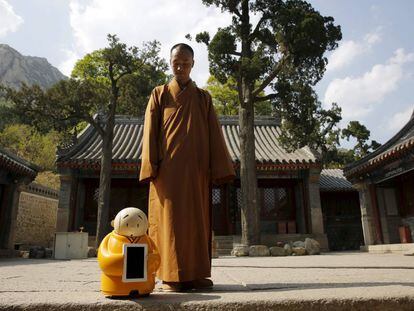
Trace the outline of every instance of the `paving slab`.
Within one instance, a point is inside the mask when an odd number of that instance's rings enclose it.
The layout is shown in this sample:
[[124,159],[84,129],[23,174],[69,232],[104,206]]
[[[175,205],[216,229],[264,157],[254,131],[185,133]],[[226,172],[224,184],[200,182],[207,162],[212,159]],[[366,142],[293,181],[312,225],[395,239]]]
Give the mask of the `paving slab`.
[[0,310],[393,310],[414,310],[414,257],[397,254],[376,254],[353,252],[344,253],[329,253],[315,256],[242,258],[222,257],[213,260],[212,277],[215,285],[212,291],[195,291],[184,293],[167,293],[155,290],[148,298],[115,300],[106,298],[99,292],[100,280],[100,272],[96,259],[74,260],[16,259],[0,259]]

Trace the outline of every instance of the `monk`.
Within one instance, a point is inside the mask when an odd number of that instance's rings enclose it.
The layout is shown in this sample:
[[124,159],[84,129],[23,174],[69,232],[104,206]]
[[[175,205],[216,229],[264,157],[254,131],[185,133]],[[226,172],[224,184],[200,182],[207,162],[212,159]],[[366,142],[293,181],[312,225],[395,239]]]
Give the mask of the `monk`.
[[162,289],[168,291],[179,291],[212,287],[211,274],[211,234],[210,187],[211,183],[219,184],[234,179],[235,173],[209,93],[197,87],[190,77],[194,62],[194,53],[192,47],[182,43],[173,46],[170,52],[170,63],[174,77],[169,83],[155,88],[150,97],[145,115],[140,178],[140,182],[150,182],[149,199],[149,234],[157,246],[161,257],[161,264],[156,276],[163,281]]

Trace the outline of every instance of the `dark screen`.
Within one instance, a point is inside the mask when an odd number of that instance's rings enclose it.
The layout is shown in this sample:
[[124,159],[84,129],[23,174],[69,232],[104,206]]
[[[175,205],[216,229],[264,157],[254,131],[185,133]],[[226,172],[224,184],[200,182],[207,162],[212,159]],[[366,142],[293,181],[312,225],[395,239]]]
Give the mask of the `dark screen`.
[[144,251],[144,247],[128,247],[126,248],[127,252],[127,257],[126,278],[128,279],[143,278],[144,276],[144,257],[145,253]]

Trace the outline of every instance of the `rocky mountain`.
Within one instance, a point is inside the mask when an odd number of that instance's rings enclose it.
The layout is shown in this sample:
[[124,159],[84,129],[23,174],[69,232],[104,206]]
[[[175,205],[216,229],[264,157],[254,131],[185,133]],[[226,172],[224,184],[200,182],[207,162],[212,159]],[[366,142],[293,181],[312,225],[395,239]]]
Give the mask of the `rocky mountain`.
[[21,84],[23,82],[29,85],[38,84],[44,89],[48,88],[57,82],[63,79],[67,79],[67,77],[49,63],[46,58],[30,56],[25,56],[9,46],[5,44],[0,44],[0,84],[15,88],[18,88]]

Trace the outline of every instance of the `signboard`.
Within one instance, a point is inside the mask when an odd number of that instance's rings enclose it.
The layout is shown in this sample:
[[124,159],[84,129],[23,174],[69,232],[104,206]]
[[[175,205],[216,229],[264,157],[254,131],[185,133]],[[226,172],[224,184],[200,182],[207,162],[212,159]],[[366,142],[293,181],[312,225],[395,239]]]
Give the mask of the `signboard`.
[[377,183],[390,179],[409,172],[414,169],[414,158],[413,154],[409,153],[409,154],[386,165],[376,169],[371,173],[371,177],[374,182]]

